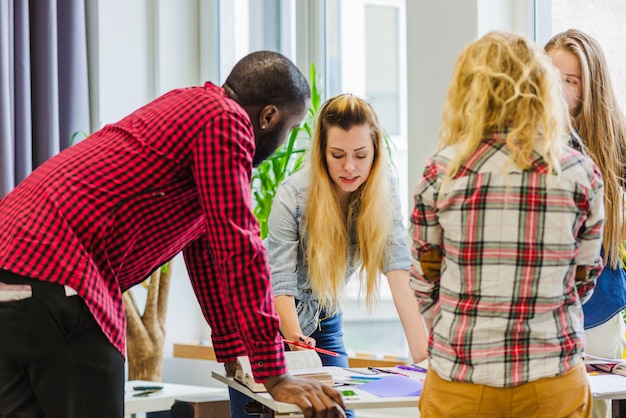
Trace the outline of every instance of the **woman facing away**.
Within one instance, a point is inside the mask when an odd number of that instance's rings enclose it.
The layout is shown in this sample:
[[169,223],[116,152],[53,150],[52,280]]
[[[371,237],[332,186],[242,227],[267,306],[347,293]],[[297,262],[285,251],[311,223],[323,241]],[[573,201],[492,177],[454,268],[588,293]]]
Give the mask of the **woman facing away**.
[[[414,293],[409,285],[410,253],[407,241],[407,231],[402,220],[400,199],[395,180],[390,169],[383,134],[375,111],[367,101],[350,94],[343,94],[325,101],[319,112],[306,166],[288,178],[277,189],[268,223],[268,235],[264,242],[271,270],[276,309],[280,317],[280,330],[285,339],[336,352],[339,356],[320,354],[323,365],[349,367],[343,336],[341,301],[345,296],[345,286],[352,277],[359,278],[369,309],[378,299],[380,274],[386,276],[408,343],[413,362],[420,362],[427,358],[427,339],[426,330]],[[231,393],[231,404],[241,402],[232,398],[238,395]],[[306,349],[290,345],[291,350]],[[349,417],[354,411],[347,411]]]
[[[570,29],[553,36],[544,47],[552,61],[562,74],[565,83],[565,94],[574,128],[580,136],[585,152],[596,162],[603,176],[605,192],[604,199],[606,216],[603,240],[603,256],[604,268],[597,282],[592,297],[583,306],[586,341],[586,353],[607,358],[621,358],[626,344],[624,337],[625,326],[622,311],[626,306],[626,274],[622,261],[623,245],[626,240],[626,224],[624,220],[624,177],[626,165],[626,119],[616,100],[606,60],[600,44],[591,36],[579,30]],[[597,418],[610,416],[610,401],[594,401],[592,416]]]
[[588,417],[591,410],[591,394],[582,358],[585,345],[582,304],[589,296],[602,267],[601,249],[604,214],[603,185],[600,171],[591,159],[567,146],[570,124],[559,73],[541,48],[523,37],[506,32],[491,32],[466,46],[458,59],[446,102],[438,150],[430,159],[415,193],[415,206],[412,214],[413,258],[411,281],[427,324],[432,327],[429,344],[429,368],[420,400],[420,417]]

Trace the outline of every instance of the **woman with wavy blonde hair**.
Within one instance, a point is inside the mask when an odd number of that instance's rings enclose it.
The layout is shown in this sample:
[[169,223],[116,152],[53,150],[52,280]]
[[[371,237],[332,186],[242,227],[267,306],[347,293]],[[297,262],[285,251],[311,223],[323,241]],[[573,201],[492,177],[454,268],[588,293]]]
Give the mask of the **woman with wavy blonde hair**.
[[589,297],[602,266],[603,186],[601,175],[592,160],[567,146],[569,118],[559,73],[539,46],[521,36],[504,32],[491,32],[468,45],[458,57],[444,112],[439,148],[430,158],[415,192],[415,206],[411,217],[413,238],[411,280],[423,315],[430,328],[429,367],[420,400],[420,417],[511,416],[587,417],[591,409],[591,392],[582,358],[585,344],[581,304]]
[[426,358],[426,334],[416,301],[408,285],[411,260],[401,215],[401,204],[396,184],[389,167],[385,141],[375,111],[365,100],[349,94],[343,94],[330,99],[321,107],[308,157],[308,166],[285,180],[276,193],[269,221],[269,232],[265,242],[270,263],[277,310],[281,319],[281,331],[286,339],[298,341],[340,353],[340,358],[322,355],[323,364],[348,366],[343,339],[340,303],[344,296],[346,283],[354,274],[360,278],[369,308],[378,298],[380,274],[386,275],[408,340],[413,360],[419,362]]
[[[587,344],[586,353],[607,358],[621,358],[626,344],[623,337],[625,329],[622,311],[626,306],[626,275],[622,260],[624,243],[626,239],[626,223],[624,217],[624,181],[626,165],[626,119],[616,100],[606,60],[600,44],[591,36],[577,29],[569,29],[552,37],[544,47],[555,66],[561,71],[565,85],[565,93],[574,127],[580,136],[585,151],[597,164],[603,176],[605,190],[604,201],[606,214],[603,241],[605,267],[597,281],[593,296],[583,306]],[[592,417],[610,416],[610,403],[606,401],[594,401]]]

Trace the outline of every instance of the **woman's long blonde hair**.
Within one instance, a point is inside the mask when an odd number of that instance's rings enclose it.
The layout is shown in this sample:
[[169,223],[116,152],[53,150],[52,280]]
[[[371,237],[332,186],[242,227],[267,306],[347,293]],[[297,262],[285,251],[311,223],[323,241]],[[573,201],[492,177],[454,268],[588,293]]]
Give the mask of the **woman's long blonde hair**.
[[581,102],[574,118],[573,123],[585,146],[585,150],[598,166],[603,177],[604,185],[605,222],[603,240],[605,262],[616,268],[620,260],[622,246],[626,239],[626,226],[624,220],[624,201],[622,185],[626,163],[626,119],[616,100],[606,60],[600,44],[592,37],[576,29],[570,29],[553,36],[544,47],[546,51],[558,49],[568,51],[578,58],[581,69],[581,85],[582,89]]
[[[358,270],[362,288],[365,281],[366,301],[369,309],[378,298],[379,276],[383,269],[390,230],[393,222],[393,211],[387,157],[384,147],[384,138],[375,112],[368,102],[349,94],[343,94],[330,99],[323,105],[318,116],[309,156],[311,178],[307,206],[305,210],[305,229],[308,239],[306,253],[310,283],[313,294],[319,301],[321,308],[330,314],[337,312],[339,299],[344,290],[350,243],[349,237],[352,230],[356,232],[356,254],[353,262],[360,265]],[[373,163],[368,179],[351,195],[348,213],[345,217],[333,188],[333,181],[328,172],[326,156],[329,127],[338,127],[348,132],[354,126],[368,125],[374,151]]]
[[549,170],[558,174],[560,170],[559,159],[562,148],[566,142],[566,134],[569,122],[559,74],[541,48],[523,37],[510,33],[493,31],[466,46],[456,62],[455,71],[444,108],[442,128],[440,132],[439,148],[443,148],[452,145],[458,145],[460,153],[449,163],[445,182],[455,177],[468,157],[476,150],[484,138],[495,132],[501,132],[506,135],[506,145],[511,151],[511,161],[524,170],[530,168],[535,143],[543,141],[542,155],[548,166]]

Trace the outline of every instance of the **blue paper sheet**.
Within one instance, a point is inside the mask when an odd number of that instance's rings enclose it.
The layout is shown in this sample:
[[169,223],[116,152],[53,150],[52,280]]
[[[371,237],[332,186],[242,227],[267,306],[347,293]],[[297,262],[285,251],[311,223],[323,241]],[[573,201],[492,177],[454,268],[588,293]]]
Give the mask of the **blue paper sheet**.
[[359,385],[358,388],[366,391],[380,397],[392,397],[415,396],[420,396],[423,387],[423,383],[415,379],[402,376],[390,376],[377,380]]

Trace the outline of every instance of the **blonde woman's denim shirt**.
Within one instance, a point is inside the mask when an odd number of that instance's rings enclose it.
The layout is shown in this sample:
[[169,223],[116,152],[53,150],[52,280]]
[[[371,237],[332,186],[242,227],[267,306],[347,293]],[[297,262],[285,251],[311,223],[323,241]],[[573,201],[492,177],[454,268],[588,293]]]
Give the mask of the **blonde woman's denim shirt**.
[[[312,297],[310,286],[307,278],[308,267],[305,256],[308,241],[304,231],[303,215],[308,201],[308,189],[310,174],[308,169],[303,169],[283,181],[277,190],[268,222],[269,231],[264,243],[267,250],[271,271],[274,296],[291,295],[296,298],[296,308],[301,329],[304,335],[311,335],[317,327],[320,309],[318,301]],[[395,179],[390,175],[390,181],[393,185],[392,190],[394,215],[393,225],[389,238],[389,246],[383,272],[398,270],[409,270],[411,263],[410,252],[407,242],[407,231],[403,223],[401,212],[401,204]],[[350,235],[350,250],[346,276],[346,284],[359,266],[352,263],[356,249],[356,233]]]

